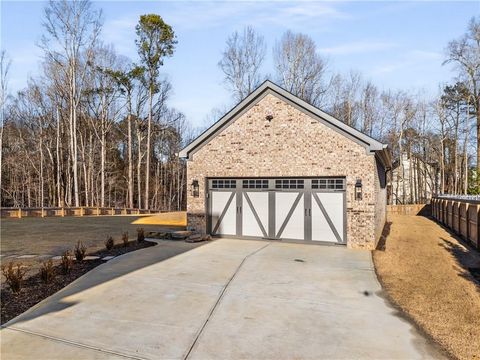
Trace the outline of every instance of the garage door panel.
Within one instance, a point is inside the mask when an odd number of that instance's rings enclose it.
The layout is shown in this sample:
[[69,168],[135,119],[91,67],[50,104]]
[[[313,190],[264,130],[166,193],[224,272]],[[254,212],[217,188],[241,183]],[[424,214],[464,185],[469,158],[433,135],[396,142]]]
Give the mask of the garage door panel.
[[211,214],[212,234],[236,235],[236,209],[235,192],[223,191],[213,191],[211,194]]
[[326,192],[322,193],[312,193],[312,241],[343,242],[344,216],[344,194],[341,192]]
[[276,238],[284,238],[298,240],[304,240],[305,236],[304,217],[304,194],[296,192],[276,192],[275,197],[275,216]]
[[267,237],[269,218],[269,211],[268,192],[245,192],[242,194],[243,198],[242,223],[242,235],[246,236]]

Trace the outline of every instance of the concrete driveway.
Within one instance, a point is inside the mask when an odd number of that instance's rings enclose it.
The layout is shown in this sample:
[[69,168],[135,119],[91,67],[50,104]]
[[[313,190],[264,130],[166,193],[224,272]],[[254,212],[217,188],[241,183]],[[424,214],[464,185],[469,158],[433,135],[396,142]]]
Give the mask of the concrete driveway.
[[26,313],[8,323],[1,333],[1,359],[118,359],[122,358],[145,359],[252,359],[335,358],[396,359],[441,358],[441,354],[388,304],[376,279],[369,252],[335,247],[222,239],[165,260],[165,246],[157,246],[125,255],[99,267]]

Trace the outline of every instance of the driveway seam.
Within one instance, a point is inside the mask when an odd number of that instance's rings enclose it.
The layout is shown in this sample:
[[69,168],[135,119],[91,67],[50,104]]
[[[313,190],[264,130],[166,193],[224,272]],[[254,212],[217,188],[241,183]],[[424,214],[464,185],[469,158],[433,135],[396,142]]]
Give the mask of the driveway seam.
[[267,243],[266,245],[260,248],[245,256],[240,263],[229,280],[228,281],[223,288],[215,303],[209,313],[206,319],[198,332],[187,353],[183,358],[183,360],[187,360],[198,341],[205,328],[211,317],[221,301],[228,287],[233,280],[236,276],[247,259],[256,254],[267,247],[271,245],[271,243]]
[[84,344],[69,340],[55,337],[43,334],[38,333],[31,331],[10,326],[3,329],[16,331],[26,333],[35,336],[44,338],[51,341],[58,342],[81,348],[84,348],[92,350],[103,353],[114,355],[125,358],[129,359],[142,360],[147,360],[146,358],[129,355],[114,351],[100,348],[89,345]]

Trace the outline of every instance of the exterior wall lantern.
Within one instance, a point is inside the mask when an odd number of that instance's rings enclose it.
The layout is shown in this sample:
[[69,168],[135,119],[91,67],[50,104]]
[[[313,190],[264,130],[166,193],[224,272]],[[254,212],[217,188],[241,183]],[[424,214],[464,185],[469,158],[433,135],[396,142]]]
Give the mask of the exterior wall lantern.
[[355,185],[355,199],[358,200],[362,200],[362,183],[361,179],[357,179]]
[[191,195],[194,197],[199,197],[199,184],[198,180],[193,180],[191,186]]

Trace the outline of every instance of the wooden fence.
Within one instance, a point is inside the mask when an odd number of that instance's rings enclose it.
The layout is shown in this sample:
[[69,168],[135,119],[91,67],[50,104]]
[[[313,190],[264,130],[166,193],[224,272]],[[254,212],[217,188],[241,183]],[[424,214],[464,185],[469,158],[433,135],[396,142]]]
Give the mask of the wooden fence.
[[419,214],[427,208],[430,206],[427,204],[408,204],[406,205],[387,205],[387,214],[411,215],[417,215]]
[[102,216],[125,215],[146,214],[159,213],[160,211],[156,210],[152,210],[128,208],[86,207],[51,207],[47,208],[0,208],[0,216],[3,218],[12,218],[35,217],[54,217],[77,216]]
[[475,248],[480,249],[479,231],[480,221],[480,201],[476,200],[460,199],[441,197],[434,197],[432,200],[432,216],[440,223],[447,227],[467,241],[471,243]]

